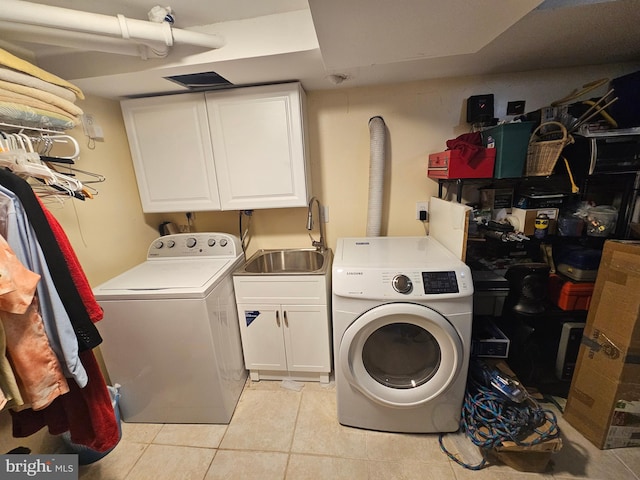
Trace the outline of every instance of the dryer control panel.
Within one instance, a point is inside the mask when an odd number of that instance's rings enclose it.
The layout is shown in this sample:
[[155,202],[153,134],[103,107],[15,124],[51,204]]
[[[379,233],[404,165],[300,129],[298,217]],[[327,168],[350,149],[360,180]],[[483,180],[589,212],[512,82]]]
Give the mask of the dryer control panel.
[[235,236],[230,234],[213,232],[211,233],[193,233],[173,234],[160,237],[153,241],[148,249],[147,259],[187,257],[235,257],[242,251],[239,239]]
[[424,294],[435,294],[458,293],[459,291],[458,284],[455,271],[438,271],[436,272],[422,272],[422,277],[424,288]]
[[338,238],[332,269],[332,287],[334,295],[347,297],[390,301],[399,300],[405,301],[444,300],[473,296],[473,284],[470,268],[436,240],[427,236],[425,237],[386,237]]
[[334,268],[332,275],[333,294],[349,297],[372,298],[394,300],[422,300],[432,298],[456,298],[469,296],[473,294],[473,285],[470,271],[466,265],[461,265],[450,270],[435,271],[417,270],[397,270],[373,268]]

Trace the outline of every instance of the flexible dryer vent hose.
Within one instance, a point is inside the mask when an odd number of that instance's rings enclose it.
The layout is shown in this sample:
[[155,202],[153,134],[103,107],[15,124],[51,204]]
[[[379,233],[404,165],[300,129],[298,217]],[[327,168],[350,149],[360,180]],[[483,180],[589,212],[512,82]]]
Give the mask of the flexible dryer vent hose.
[[369,119],[370,141],[370,161],[369,184],[368,212],[366,234],[367,237],[380,236],[381,232],[384,180],[385,159],[386,147],[386,127],[384,121],[381,117],[377,116]]

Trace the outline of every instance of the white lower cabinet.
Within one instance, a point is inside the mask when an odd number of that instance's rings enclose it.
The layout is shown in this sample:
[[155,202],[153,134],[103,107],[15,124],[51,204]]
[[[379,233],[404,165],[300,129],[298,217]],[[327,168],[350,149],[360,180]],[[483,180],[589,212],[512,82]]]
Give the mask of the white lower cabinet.
[[[319,292],[325,300],[324,304],[311,303],[318,300],[317,295],[301,296],[296,303],[274,303],[280,296],[276,293],[263,303],[255,303],[256,295],[252,292],[269,291],[273,293],[281,288],[289,301],[295,298],[295,284],[304,282],[281,281],[269,284],[271,288],[265,289],[259,288],[266,280],[262,279],[256,281],[254,277],[234,277],[239,318],[245,365],[254,381],[265,379],[270,380],[287,379],[328,383],[331,370],[331,352],[329,310],[324,292]],[[308,283],[301,288],[305,290],[316,290],[314,283]],[[325,277],[319,277],[318,289],[324,290]],[[254,300],[247,304],[248,299]]]

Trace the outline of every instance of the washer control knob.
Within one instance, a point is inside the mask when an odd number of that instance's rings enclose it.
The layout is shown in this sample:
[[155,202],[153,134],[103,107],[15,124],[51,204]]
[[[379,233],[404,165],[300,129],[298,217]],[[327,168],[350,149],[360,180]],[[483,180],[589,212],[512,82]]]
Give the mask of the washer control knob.
[[197,241],[195,238],[191,237],[190,237],[186,239],[186,245],[188,248],[192,248],[196,246]]
[[164,243],[160,240],[159,240],[155,242],[153,246],[157,249],[161,249],[164,245]]
[[216,242],[215,238],[210,238],[208,241],[208,246],[211,247],[215,246]]
[[169,248],[173,248],[175,246],[175,242],[174,240],[171,240],[167,241],[167,247]]
[[411,280],[405,275],[401,274],[395,276],[392,281],[392,285],[394,289],[399,293],[403,294],[407,294],[411,292],[413,287]]
[[226,247],[227,243],[228,243],[226,239],[222,239],[220,240],[220,244],[222,247]]

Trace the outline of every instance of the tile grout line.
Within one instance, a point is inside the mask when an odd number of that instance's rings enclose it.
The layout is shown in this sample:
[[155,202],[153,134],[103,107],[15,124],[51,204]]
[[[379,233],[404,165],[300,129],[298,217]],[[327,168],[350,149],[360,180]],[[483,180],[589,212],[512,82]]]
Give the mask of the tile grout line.
[[621,458],[620,458],[615,450],[611,452],[613,453],[613,455],[619,462],[623,464],[625,468],[627,468],[630,472],[636,479],[640,480],[640,478],[636,472]]
[[303,386],[299,393],[300,393],[298,405],[296,413],[295,422],[294,420],[293,430],[287,453],[287,461],[285,467],[283,479],[286,479],[287,477],[291,459],[291,452],[298,424],[304,391],[306,386]]
[[[143,443],[144,447],[144,448],[140,454],[136,459],[131,466],[124,476],[124,480],[127,480],[132,471],[134,470],[136,466],[140,461],[145,453],[148,449],[151,444],[152,443]],[[131,442],[134,443],[136,442]]]

